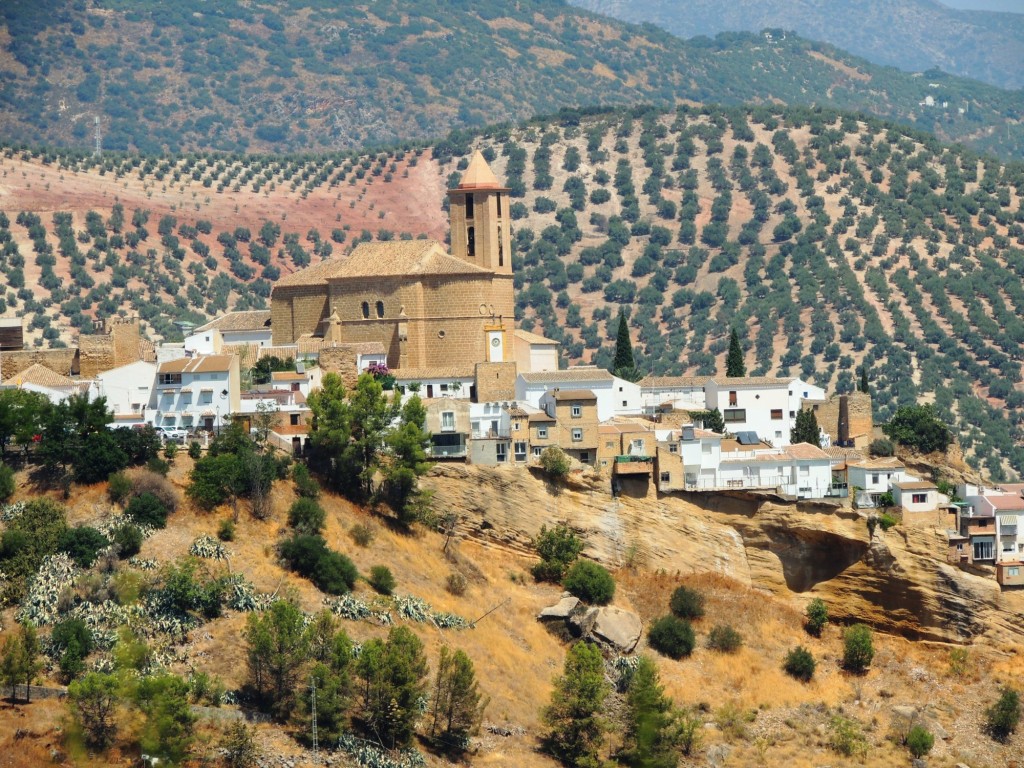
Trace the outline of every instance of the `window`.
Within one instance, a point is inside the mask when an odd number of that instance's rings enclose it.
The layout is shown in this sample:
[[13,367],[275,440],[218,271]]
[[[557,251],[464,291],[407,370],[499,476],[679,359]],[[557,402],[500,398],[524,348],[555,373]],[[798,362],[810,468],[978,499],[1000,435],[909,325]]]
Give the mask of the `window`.
[[467,194],[465,198],[465,203],[466,219],[469,220],[474,218],[474,196],[471,194]]
[[670,482],[671,477],[669,472],[660,472],[660,482],[665,483]]
[[628,407],[628,401],[624,400],[622,402],[622,407],[624,408]]
[[772,409],[770,413],[771,420],[783,420],[783,409]]
[[738,403],[738,396],[736,391],[729,391],[729,406],[736,406]]
[[976,560],[982,560],[993,559],[994,553],[993,541],[989,540],[981,540],[973,542],[973,558]]
[[543,448],[540,446],[533,446],[532,453],[534,457],[538,457],[542,454]]
[[726,409],[723,414],[723,418],[726,423],[746,422],[745,409]]
[[781,439],[782,437],[782,432],[780,431],[775,431],[774,435],[776,439]]
[[295,426],[299,426],[299,414],[290,414],[290,425]]
[[571,407],[571,414],[572,418],[581,418],[582,414],[582,406],[579,404],[573,404]]
[[1015,577],[1019,576],[1020,569],[1016,566],[1007,568],[1007,576],[1011,577]]
[[579,458],[580,462],[586,464],[590,462],[589,453],[588,451],[580,451]]
[[180,373],[164,373],[159,375],[159,385],[172,385],[181,384],[182,378]]
[[499,462],[505,462],[507,459],[507,444],[499,441],[496,445],[496,460]]
[[475,228],[471,226],[467,228],[467,255],[471,257],[475,257]]
[[572,440],[575,442],[582,441],[583,437],[583,430],[580,428],[572,428]]
[[872,484],[878,484],[880,480],[880,475],[877,473],[873,473],[872,476],[872,481],[871,479]]
[[539,439],[547,439],[548,435],[548,430],[546,426],[544,427],[537,427],[537,435]]
[[368,319],[370,315],[369,307],[369,303],[365,301],[361,305],[361,314],[364,319]]
[[498,257],[498,265],[499,267],[503,266],[504,261],[503,244],[502,233],[501,228],[499,225],[497,228],[497,233],[498,241],[497,239]]
[[512,424],[513,431],[519,431],[520,427],[520,423],[518,421],[514,421]]
[[199,404],[208,404],[212,403],[212,390],[202,390],[200,393]]
[[796,412],[791,410],[789,413],[789,417],[792,419],[794,419],[796,414],[794,413]]
[[495,195],[496,200],[497,212],[497,216],[500,217],[502,216],[502,205],[501,194]]
[[923,504],[927,502],[927,493],[913,493],[912,496],[912,503],[917,504]]
[[678,445],[674,442],[669,444],[669,453],[674,454],[678,453]]
[[441,413],[441,425],[442,431],[454,431],[455,427],[455,412],[446,411]]
[[377,318],[384,318],[384,303],[381,301],[377,301],[375,306]]
[[516,461],[525,461],[527,454],[527,443],[524,441],[518,441],[514,443],[514,452]]

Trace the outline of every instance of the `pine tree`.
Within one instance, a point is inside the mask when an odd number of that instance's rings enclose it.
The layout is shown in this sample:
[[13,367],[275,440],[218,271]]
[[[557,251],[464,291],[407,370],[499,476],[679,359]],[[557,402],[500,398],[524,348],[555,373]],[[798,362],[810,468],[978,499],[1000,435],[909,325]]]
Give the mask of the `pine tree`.
[[814,414],[810,409],[801,409],[797,414],[795,426],[791,431],[791,436],[790,441],[792,444],[803,443],[808,443],[820,447],[820,432],[818,423]]
[[602,744],[607,726],[603,718],[604,701],[610,689],[605,681],[603,660],[600,651],[594,646],[580,641],[570,648],[565,661],[564,674],[556,680],[551,702],[543,712],[543,722],[551,729],[544,740],[545,749],[565,766],[589,766],[598,764],[598,752]]
[[422,643],[410,629],[400,626],[391,629],[386,642],[375,638],[364,644],[355,665],[355,672],[360,681],[362,701],[362,717],[387,748],[405,747],[412,739],[419,714],[419,703],[426,687],[423,681],[428,671]]
[[478,730],[487,701],[479,691],[472,662],[463,651],[458,650],[453,653],[446,647],[442,647],[438,664],[432,708],[431,736],[443,748],[452,753],[461,753],[468,747],[468,738]]
[[616,375],[628,379],[635,374],[636,368],[628,326],[624,312],[620,308],[618,329],[617,333],[615,355],[611,372]]
[[733,328],[730,334],[729,348],[726,361],[726,376],[731,377],[744,377],[746,374],[743,351],[740,342],[737,331]]
[[637,667],[632,676],[626,698],[625,724],[622,750],[617,757],[628,765],[646,768],[674,768],[678,763],[682,737],[679,720],[681,714],[674,709],[672,700],[664,694],[664,690],[660,683],[656,665],[649,657],[641,656]]

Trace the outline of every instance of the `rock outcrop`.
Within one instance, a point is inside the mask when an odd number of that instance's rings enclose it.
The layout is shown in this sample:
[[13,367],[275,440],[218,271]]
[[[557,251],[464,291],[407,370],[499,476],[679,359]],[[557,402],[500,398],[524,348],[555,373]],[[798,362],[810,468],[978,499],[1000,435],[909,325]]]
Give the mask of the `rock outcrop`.
[[492,545],[532,554],[531,541],[543,524],[567,523],[586,540],[585,555],[614,568],[633,560],[650,568],[682,573],[714,571],[803,605],[813,596],[825,598],[836,619],[866,621],[879,629],[917,639],[962,643],[984,633],[997,640],[1024,632],[1024,593],[1002,592],[994,579],[973,575],[946,563],[944,532],[934,527],[900,527],[870,535],[863,515],[832,503],[791,503],[733,495],[646,498],[611,497],[609,479],[593,472],[574,475],[565,485],[553,485],[523,468],[491,468],[439,463],[424,480],[434,491],[435,508],[457,514],[460,533]]

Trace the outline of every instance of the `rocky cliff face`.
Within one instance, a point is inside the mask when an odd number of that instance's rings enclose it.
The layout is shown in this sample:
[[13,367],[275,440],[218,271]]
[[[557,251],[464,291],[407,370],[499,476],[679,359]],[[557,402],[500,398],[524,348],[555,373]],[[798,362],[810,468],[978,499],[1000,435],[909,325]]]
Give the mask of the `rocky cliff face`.
[[870,536],[863,515],[832,503],[791,503],[734,496],[635,498],[610,496],[608,479],[593,473],[575,474],[563,485],[553,485],[523,468],[490,468],[440,463],[424,481],[435,491],[435,509],[457,514],[460,533],[494,546],[530,552],[530,542],[543,524],[567,523],[587,540],[586,555],[613,568],[636,562],[650,569],[681,573],[715,571],[801,605],[815,595],[826,600],[836,619],[864,621],[886,631],[917,639],[964,643],[984,634],[998,642],[1024,631],[1024,593],[1002,592],[994,579],[970,574],[945,563],[945,539],[941,530],[912,523]]

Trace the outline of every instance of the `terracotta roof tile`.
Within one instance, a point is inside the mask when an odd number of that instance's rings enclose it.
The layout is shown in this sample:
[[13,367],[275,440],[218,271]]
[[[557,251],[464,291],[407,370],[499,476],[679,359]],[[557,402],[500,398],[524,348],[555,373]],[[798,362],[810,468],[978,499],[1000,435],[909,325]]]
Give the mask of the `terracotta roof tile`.
[[474,364],[460,366],[445,366],[397,369],[392,371],[397,381],[404,382],[441,379],[450,380],[469,378],[473,378],[475,374]]
[[3,382],[3,386],[12,386],[16,387],[29,384],[50,388],[76,388],[76,382],[70,378],[54,371],[38,363],[35,363],[23,371],[10,377]]
[[668,389],[702,387],[714,377],[706,376],[696,376],[692,377],[680,376],[646,376],[638,382],[642,389]]
[[190,358],[183,358],[163,363],[158,367],[158,373],[186,373],[191,374],[196,373],[225,372],[230,371],[233,355],[203,355]]
[[558,345],[559,342],[529,331],[522,329],[515,329],[512,334],[517,338],[531,344]]
[[558,371],[534,372],[526,372],[518,374],[526,383],[533,383],[549,384],[584,382],[612,382],[613,376],[607,370],[593,366],[578,366]]
[[556,402],[570,401],[575,400],[597,400],[596,395],[590,390],[586,389],[558,390],[550,390],[548,394],[550,394]]
[[361,243],[335,273],[326,279],[356,278],[416,275],[443,275],[492,274],[489,271],[448,254],[439,243],[433,240],[413,240]]
[[725,388],[777,387],[788,387],[792,382],[796,380],[795,377],[788,377],[784,378],[776,377],[711,377],[708,381],[712,381],[720,387]]
[[271,320],[271,310],[253,310],[249,311],[235,311],[224,314],[195,329],[194,333],[212,329],[216,329],[222,332],[255,331],[269,329]]

